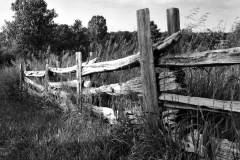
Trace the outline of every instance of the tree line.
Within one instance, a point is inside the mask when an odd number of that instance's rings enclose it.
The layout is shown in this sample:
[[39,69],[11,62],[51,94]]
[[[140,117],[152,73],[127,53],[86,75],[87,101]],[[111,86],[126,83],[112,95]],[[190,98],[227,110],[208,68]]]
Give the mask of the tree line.
[[[59,55],[67,51],[73,52],[80,51],[86,54],[87,53],[95,50],[98,44],[103,43],[113,35],[113,33],[108,33],[108,29],[106,24],[106,20],[103,16],[97,15],[92,17],[89,21],[87,27],[83,26],[81,20],[77,19],[74,21],[72,25],[62,24],[58,24],[53,21],[58,15],[54,9],[48,9],[47,4],[45,0],[17,0],[11,4],[11,10],[14,12],[13,21],[5,21],[5,23],[0,34],[0,42],[1,52],[11,52],[11,53],[29,57],[32,53],[35,57],[39,56],[43,56],[47,49],[51,48],[50,49],[52,53]],[[135,33],[125,31],[127,32],[118,32],[117,34],[127,39],[131,38]],[[155,37],[159,37],[160,33],[153,21],[152,23]],[[83,55],[85,60],[88,55]]]
[[[11,8],[14,13],[13,20],[11,21],[6,21],[0,33],[0,55],[4,53],[9,53],[20,56],[28,57],[33,56],[39,58],[45,58],[47,50],[52,53],[60,56],[66,52],[72,52],[81,51],[83,54],[83,60],[86,60],[89,52],[95,52],[99,44],[105,45],[111,38],[111,42],[123,40],[128,41],[131,39],[137,39],[136,31],[134,32],[122,31],[109,33],[106,23],[106,19],[102,16],[98,15],[93,16],[89,21],[87,27],[83,26],[81,20],[77,19],[74,21],[72,25],[54,23],[54,20],[58,15],[54,9],[48,9],[45,0],[15,0],[15,2],[11,4]],[[189,28],[183,30],[183,36],[181,44],[184,51],[193,50],[213,49],[217,40],[222,38],[237,41],[239,36],[239,23],[237,24],[234,31],[230,34],[226,34],[222,32],[216,32],[208,31],[199,33],[195,33]],[[160,32],[160,31],[154,21],[151,21],[151,32],[153,44],[167,36],[167,32]],[[237,44],[230,43],[236,46]]]

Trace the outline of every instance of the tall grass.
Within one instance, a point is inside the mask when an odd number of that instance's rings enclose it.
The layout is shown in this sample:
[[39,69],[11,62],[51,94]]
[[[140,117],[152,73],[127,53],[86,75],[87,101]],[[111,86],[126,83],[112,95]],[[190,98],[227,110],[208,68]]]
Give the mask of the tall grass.
[[1,75],[0,84],[0,125],[1,132],[0,135],[0,156],[5,159],[25,159],[23,160],[32,159],[32,160],[41,159],[113,159],[124,156],[124,152],[130,148],[124,139],[131,138],[123,135],[120,140],[115,133],[110,133],[110,129],[108,125],[104,123],[101,119],[96,119],[96,117],[91,117],[89,112],[85,111],[82,115],[76,112],[67,113],[63,113],[56,103],[31,96],[26,93],[20,94],[19,87],[19,68],[15,66],[16,67],[7,67],[0,70]]

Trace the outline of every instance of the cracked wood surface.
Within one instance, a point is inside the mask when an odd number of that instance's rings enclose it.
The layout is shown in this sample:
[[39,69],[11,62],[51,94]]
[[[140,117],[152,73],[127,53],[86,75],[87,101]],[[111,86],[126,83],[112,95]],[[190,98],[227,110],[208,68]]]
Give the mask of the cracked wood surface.
[[[133,93],[140,93],[141,95],[142,91],[141,79],[140,77],[136,77],[124,83],[119,83],[107,85],[105,85],[95,88],[84,88],[82,94],[86,94],[84,95],[91,94],[95,94],[104,93],[112,95],[125,95]],[[181,90],[182,89],[179,84],[178,84],[175,82],[176,78],[174,72],[167,71],[169,72],[163,72],[159,74],[157,83],[159,84],[161,93],[162,92],[164,91],[168,91]],[[54,88],[61,88],[65,86],[70,87],[76,87],[77,83],[77,80],[72,80],[74,81],[60,82],[49,82],[49,86],[53,87]]]
[[29,84],[30,84],[35,87],[35,88],[41,92],[45,91],[44,90],[44,87],[43,86],[38,84],[30,79],[26,77],[24,77],[24,81]]
[[158,66],[165,66],[163,67],[170,66],[188,67],[195,66],[212,66],[225,65],[229,65],[240,64],[240,47],[236,47],[236,48],[223,49],[217,50],[211,50],[203,52],[194,53],[188,54],[173,55],[169,55],[163,56],[156,60],[155,61],[155,65]]
[[193,97],[180,95],[174,94],[164,93],[160,95],[159,100],[166,101],[168,101],[170,105],[172,101],[173,102],[176,102],[188,105],[189,104],[190,106],[188,107],[191,107],[191,105],[197,106],[205,106],[211,109],[217,110],[221,110],[233,112],[240,112],[240,102],[236,101],[230,101],[218,100],[208,99],[210,98]]

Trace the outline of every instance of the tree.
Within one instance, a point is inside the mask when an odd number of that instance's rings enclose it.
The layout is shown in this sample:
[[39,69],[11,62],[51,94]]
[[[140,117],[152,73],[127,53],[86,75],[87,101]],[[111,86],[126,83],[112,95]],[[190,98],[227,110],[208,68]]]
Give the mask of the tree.
[[74,46],[74,35],[70,27],[66,24],[58,24],[54,27],[53,32],[53,39],[51,43],[52,43],[52,52],[53,50],[56,54],[60,54],[63,50],[73,50]]
[[106,19],[102,16],[93,16],[91,20],[88,23],[88,30],[91,40],[94,41],[99,42],[103,40],[107,34],[107,32]]
[[88,47],[90,43],[87,31],[88,31],[86,27],[83,27],[82,22],[82,21],[77,19],[71,27],[73,31],[75,38],[76,36],[74,43],[74,49],[75,47],[76,51],[80,51],[82,54],[82,58],[84,62],[87,59],[88,55],[87,56],[88,51]]
[[70,26],[66,24],[56,24],[53,30],[53,39],[51,47],[52,47],[52,51],[56,54],[59,54],[63,52],[61,51],[67,51],[74,52],[78,51],[82,52],[83,60],[86,60],[87,56],[88,55],[86,55],[89,44],[89,41],[87,33],[87,28],[82,26],[82,22],[79,20],[75,20],[74,24]]
[[155,21],[151,21],[150,23],[151,31],[151,36],[153,43],[155,43],[161,38],[162,34],[160,33],[160,29],[158,29],[158,26],[153,22]]
[[52,30],[54,28],[54,24],[53,19],[58,16],[57,15],[54,10],[54,9],[51,10],[47,9],[47,3],[43,0],[16,0],[12,5],[11,9],[15,12],[14,16],[14,20],[11,22],[6,22],[6,23],[3,29],[7,39],[5,40],[15,40],[18,45],[22,48],[26,49],[30,51],[37,51],[47,47],[51,40]]

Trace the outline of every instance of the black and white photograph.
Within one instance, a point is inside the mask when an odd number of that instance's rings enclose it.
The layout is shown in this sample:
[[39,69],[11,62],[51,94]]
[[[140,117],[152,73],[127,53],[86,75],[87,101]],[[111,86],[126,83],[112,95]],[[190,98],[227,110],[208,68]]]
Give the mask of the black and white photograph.
[[240,0],[0,0],[0,160],[240,160]]

